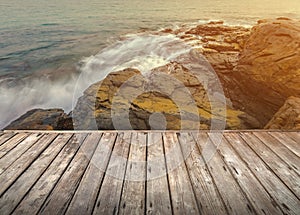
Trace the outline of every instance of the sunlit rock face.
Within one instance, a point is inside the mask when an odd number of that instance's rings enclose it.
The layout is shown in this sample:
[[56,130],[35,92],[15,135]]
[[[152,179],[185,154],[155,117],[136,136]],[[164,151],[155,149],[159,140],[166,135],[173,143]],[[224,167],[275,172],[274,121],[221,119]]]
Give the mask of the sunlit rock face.
[[291,130],[300,130],[300,98],[292,96],[288,98],[284,104],[272,118],[269,122],[265,127],[265,129],[270,129]]
[[224,26],[222,22],[215,22],[204,25],[200,25],[186,32],[185,38],[191,38],[191,33],[201,37],[201,47],[199,50],[208,60],[218,75],[226,96],[231,100],[234,108],[245,112],[258,120],[260,124],[259,128],[264,127],[289,96],[300,96],[300,22],[284,18],[267,20],[261,20],[252,28]]
[[232,82],[225,86],[230,89],[230,95],[235,107],[242,107],[244,111],[258,119],[264,125],[268,122],[289,96],[300,96],[300,22],[290,20],[283,18],[274,20],[265,20],[259,21],[257,25],[252,28],[250,36],[246,41],[243,49],[239,56],[238,63],[229,77]]
[[86,90],[84,94],[79,100],[74,110],[76,120],[80,125],[76,126],[83,128],[92,128],[96,122],[97,129],[200,129],[210,129],[212,121],[224,122],[224,128],[231,129],[242,129],[247,127],[255,121],[244,113],[225,106],[226,109],[218,108],[218,105],[211,103],[219,101],[212,101],[208,96],[204,87],[192,73],[180,64],[173,62],[161,67],[155,68],[147,74],[143,76],[138,70],[132,69],[126,69],[121,71],[110,73],[104,80],[93,85]]

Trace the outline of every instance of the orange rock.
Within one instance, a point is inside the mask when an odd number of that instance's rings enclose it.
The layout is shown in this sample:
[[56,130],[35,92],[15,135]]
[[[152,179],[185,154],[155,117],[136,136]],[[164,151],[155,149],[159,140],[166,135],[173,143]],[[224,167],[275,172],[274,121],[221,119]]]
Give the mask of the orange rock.
[[[282,18],[272,20],[268,20],[260,21],[259,24],[252,28],[250,37],[246,42],[243,50],[240,54],[240,58],[230,79],[234,82],[228,85],[237,85],[234,90],[238,93],[233,100],[236,107],[244,107],[244,111],[256,117],[260,120],[262,124],[266,124],[283,104],[289,96],[300,96],[300,21],[298,21]],[[235,91],[232,91],[232,97]]]
[[293,97],[293,96],[288,98],[284,104],[273,117],[265,127],[265,129],[271,129],[290,130],[300,130],[300,98],[298,97]]
[[[104,80],[93,85],[86,90],[84,94],[79,100],[73,112],[74,116],[75,129],[116,129],[116,122],[118,125],[117,129],[151,129],[150,121],[152,114],[159,113],[165,118],[166,129],[209,129],[211,125],[211,120],[223,122],[227,129],[244,129],[249,127],[255,120],[243,112],[225,106],[225,110],[219,109],[215,105],[213,110],[205,89],[199,81],[189,70],[177,63],[173,62],[161,67],[155,68],[144,77],[136,69],[126,69],[121,71],[110,73]],[[117,122],[112,119],[113,115],[117,118]],[[130,126],[126,122],[127,118],[130,122]],[[124,114],[127,110],[129,115]]]

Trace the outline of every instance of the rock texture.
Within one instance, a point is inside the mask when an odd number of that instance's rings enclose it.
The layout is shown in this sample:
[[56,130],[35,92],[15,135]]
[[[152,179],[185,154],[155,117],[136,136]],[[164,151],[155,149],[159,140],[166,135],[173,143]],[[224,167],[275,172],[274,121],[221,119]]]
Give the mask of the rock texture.
[[233,68],[236,66],[239,59],[239,53],[243,50],[246,41],[249,37],[250,33],[250,28],[239,26],[230,26],[226,25],[221,21],[214,21],[207,24],[202,24],[190,29],[172,31],[171,33],[175,34],[187,43],[195,47],[199,52],[205,56],[208,61],[218,73],[225,73],[232,72]]
[[300,98],[298,97],[289,97],[284,104],[273,117],[265,127],[265,129],[272,129],[291,130],[300,130]]
[[68,119],[70,120],[70,116],[69,118],[68,115],[64,113],[64,110],[60,109],[32,109],[11,123],[5,128],[3,129],[8,130],[16,130],[20,129],[35,130],[47,130],[68,129],[72,129],[72,125],[66,125],[62,126],[62,122],[63,122]]
[[[212,123],[220,123],[224,122],[224,128],[231,129],[240,129],[249,127],[248,116],[243,112],[234,110],[228,107],[220,108],[222,104],[218,105],[214,104],[214,108],[210,107],[213,101],[210,101],[203,86],[193,74],[180,64],[173,62],[161,67],[154,69],[145,76],[142,76],[138,70],[132,69],[127,69],[122,71],[110,73],[104,80],[93,85],[86,90],[83,97],[80,98],[73,112],[75,128],[86,129],[96,128],[101,129],[173,129],[209,129]],[[225,120],[224,115],[227,115]]]
[[252,28],[251,34],[245,45],[240,57],[236,71],[258,82],[264,83],[267,87],[285,97],[295,94],[300,94],[300,21],[295,21],[284,19],[278,19],[276,20],[261,20],[258,25]]
[[277,18],[279,19],[261,20],[251,29],[239,27],[224,26],[222,22],[213,22],[208,24],[200,25],[190,30],[186,31],[182,37],[186,40],[192,40],[196,35],[200,37],[200,43],[194,43],[200,45],[199,52],[203,54],[211,64],[218,75],[226,95],[231,101],[234,108],[245,112],[256,119],[260,122],[260,128],[267,124],[268,122],[289,96],[300,96],[300,22],[286,18]]
[[240,109],[255,117],[264,125],[268,122],[289,96],[300,96],[300,22],[281,18],[274,20],[265,20],[259,21],[259,24],[252,28],[250,36],[246,41],[243,49],[239,56],[238,64],[229,75],[227,75],[224,88],[228,89],[228,95],[231,99],[235,107]]

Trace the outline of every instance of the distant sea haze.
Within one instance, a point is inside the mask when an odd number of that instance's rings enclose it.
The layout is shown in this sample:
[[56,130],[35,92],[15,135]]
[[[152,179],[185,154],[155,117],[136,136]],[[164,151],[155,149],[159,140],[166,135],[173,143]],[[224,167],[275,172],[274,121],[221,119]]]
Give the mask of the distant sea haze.
[[[99,70],[97,74],[91,74],[91,79],[85,83],[77,83],[78,78],[81,72],[89,72],[84,65],[91,65],[95,55],[100,52],[103,60],[112,61],[118,53],[123,52],[124,44],[129,46],[136,53],[141,53],[145,48],[142,44],[153,44],[164,43],[166,38],[132,36],[140,32],[148,32],[168,28],[173,28],[185,24],[192,24],[214,20],[224,20],[226,24],[252,26],[258,19],[279,17],[283,16],[296,19],[300,19],[300,0],[283,1],[279,0],[268,0],[264,1],[258,0],[249,1],[243,0],[154,0],[150,1],[132,0],[125,1],[115,0],[108,1],[96,0],[66,1],[13,0],[0,2],[0,129],[11,121],[32,108],[62,108],[66,111],[70,111],[79,94],[74,96],[74,87],[79,84],[83,91],[91,83],[101,80],[110,70],[121,68],[118,61],[113,61],[117,65],[110,65]],[[158,55],[150,57],[148,55],[136,56],[131,52],[132,60],[143,60],[142,67],[150,68],[165,63],[165,59]],[[123,35],[131,34],[131,41]],[[122,62],[125,66],[127,62]]]

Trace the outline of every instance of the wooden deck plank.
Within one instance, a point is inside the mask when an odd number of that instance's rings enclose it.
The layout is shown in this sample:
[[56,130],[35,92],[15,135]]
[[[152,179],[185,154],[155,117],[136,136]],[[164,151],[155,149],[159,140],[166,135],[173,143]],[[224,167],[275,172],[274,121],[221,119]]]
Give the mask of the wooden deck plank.
[[194,193],[187,171],[178,140],[176,133],[171,133],[167,132],[163,134],[163,140],[167,165],[168,177],[170,189],[172,205],[174,214],[181,214],[185,213],[192,214],[198,214],[200,213]]
[[147,143],[147,179],[146,202],[146,214],[154,214],[152,215],[161,214],[172,214],[172,208],[170,198],[170,191],[169,191],[165,159],[162,140],[162,134],[157,132],[154,133],[149,133]]
[[38,213],[45,214],[61,214],[65,213],[72,198],[88,165],[96,147],[97,147],[101,135],[94,133],[88,134],[88,135],[79,149],[78,153],[77,153],[67,169],[46,200],[41,209]]
[[94,206],[96,201],[97,195],[107,167],[116,138],[116,133],[104,133],[100,140],[99,144],[83,177],[66,213],[71,215],[76,214],[92,214]]
[[0,146],[3,144],[15,135],[15,133],[11,132],[7,133],[1,133],[0,140]]
[[130,148],[131,137],[131,133],[127,132],[123,133],[118,133],[118,135],[109,163],[102,185],[100,189],[100,192],[97,199],[95,208],[94,209],[93,214],[118,214],[120,201],[124,178],[127,164],[127,160]]
[[120,205],[119,214],[143,214],[145,211],[145,200],[146,178],[146,156],[147,138],[147,134],[141,132],[132,134],[131,145],[129,154],[127,167],[123,189],[121,199]]
[[[290,137],[299,144],[300,142],[300,132],[288,132],[290,133],[286,134],[287,135]],[[299,150],[299,147],[296,148]]]
[[11,131],[0,133],[0,155],[2,150],[3,155],[0,159],[0,214],[129,214],[265,214],[300,214],[300,201],[299,144],[300,132],[258,131],[224,131],[225,140],[217,148],[213,143],[218,144],[218,140],[212,135],[209,139],[207,131],[194,132],[158,131],[100,131],[66,132],[54,131],[50,132],[34,131]]
[[[255,133],[254,134],[245,132],[240,134],[247,143],[272,170],[296,195],[300,196],[300,185],[299,176],[296,172],[300,173],[296,164],[300,164],[300,158],[299,158],[293,154],[290,155],[290,157],[286,157],[286,155],[280,152],[290,151],[287,148],[280,144],[276,143],[273,139],[268,139],[271,137],[266,133],[259,132],[259,134]],[[268,146],[262,143],[264,142],[268,143]],[[280,158],[275,152],[282,156]],[[294,157],[292,160],[292,155]]]
[[34,133],[36,134],[31,134],[28,136],[16,146],[8,152],[5,155],[0,161],[0,174],[3,172],[16,160],[26,151],[34,144],[35,144],[37,140],[41,138],[42,134],[38,134]]
[[72,137],[65,146],[55,159],[50,165],[37,182],[30,190],[14,211],[13,214],[23,215],[24,214],[37,214],[43,204],[48,196],[51,192],[66,169],[79,148],[86,136],[86,134],[77,134],[72,136]]
[[179,140],[184,156],[186,156],[186,163],[191,180],[195,193],[198,204],[202,214],[226,214],[228,213],[221,197],[205,163],[198,147],[193,137],[190,133],[180,133]]
[[18,134],[17,134],[4,143],[0,146],[0,159],[7,153],[12,149],[15,147],[23,140],[28,136],[30,135],[25,133],[20,133]]
[[253,207],[235,180],[225,162],[223,161],[215,146],[208,137],[207,133],[200,132],[197,134],[193,133],[194,136],[200,148],[203,155],[204,161],[205,161],[218,189],[221,196],[225,204],[229,214],[255,214]]
[[0,187],[0,196],[2,196],[5,190],[28,168],[34,161],[48,146],[54,139],[57,135],[58,134],[47,134],[42,137],[35,145],[28,150],[11,165],[0,175],[1,186]]
[[[277,139],[272,136],[266,132],[253,132],[253,134],[259,138],[263,144],[264,144],[268,147],[275,153],[286,163],[289,165],[289,170],[290,168],[293,169],[299,176],[300,174],[300,158],[296,155],[290,150],[286,147]],[[300,143],[299,146],[300,148]]]
[[285,214],[295,214],[295,215],[300,213],[300,207],[299,201],[296,197],[269,168],[249,147],[245,141],[240,137],[238,133],[225,133],[224,135],[228,141],[236,150],[245,163],[247,163],[248,168],[255,174],[257,178],[265,188],[274,201],[281,209]]
[[0,214],[10,214],[20,201],[34,184],[56,156],[67,142],[71,135],[59,135],[51,144],[29,167],[13,184],[0,198]]
[[[247,166],[233,147],[228,142],[225,138],[222,138],[221,142],[218,147],[217,151],[221,156],[229,169],[231,173],[246,195],[254,209],[257,214],[282,214],[280,208],[276,205],[272,204],[271,198],[267,192],[264,188],[256,179],[256,177]],[[219,139],[215,141],[213,133],[210,137],[212,142],[219,141]]]
[[286,133],[274,132],[269,132],[269,134],[276,138],[278,140],[289,149],[295,154],[299,157],[300,157],[300,140],[298,143],[293,139],[288,137],[294,133],[288,133],[288,136]]

